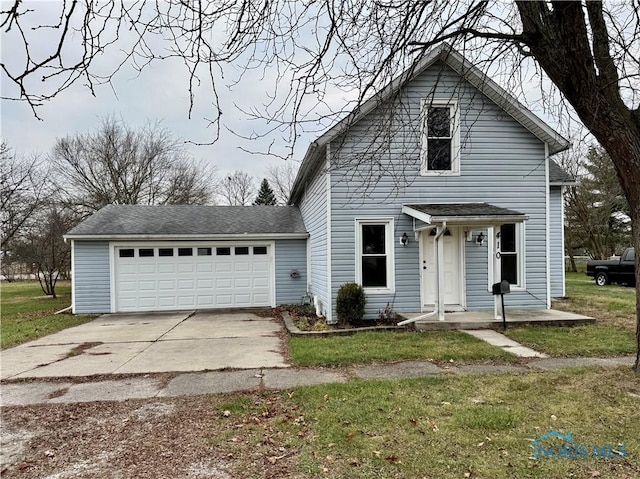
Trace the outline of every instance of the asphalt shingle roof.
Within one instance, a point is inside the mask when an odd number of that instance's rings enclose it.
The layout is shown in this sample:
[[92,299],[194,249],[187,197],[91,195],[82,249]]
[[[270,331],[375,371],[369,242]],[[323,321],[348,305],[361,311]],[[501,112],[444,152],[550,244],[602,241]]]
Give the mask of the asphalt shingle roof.
[[454,217],[461,216],[465,217],[480,216],[521,216],[524,214],[517,211],[508,209],[485,203],[450,203],[446,204],[415,204],[405,205],[408,207],[435,217]]
[[183,236],[187,235],[290,234],[307,234],[299,208],[291,206],[221,206],[175,205],[150,206],[144,205],[108,205],[82,222],[67,233],[66,237],[83,236],[107,237],[120,236]]
[[575,183],[575,178],[562,168],[553,160],[549,160],[549,181],[551,184],[556,183]]

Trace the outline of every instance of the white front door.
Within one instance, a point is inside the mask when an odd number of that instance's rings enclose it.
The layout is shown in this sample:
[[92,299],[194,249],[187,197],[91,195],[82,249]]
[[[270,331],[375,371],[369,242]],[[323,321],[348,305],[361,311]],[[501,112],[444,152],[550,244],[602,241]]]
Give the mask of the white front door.
[[[444,264],[440,265],[443,273],[444,302],[447,310],[463,310],[461,272],[461,235],[459,229],[450,226],[446,233],[439,240],[443,242],[444,252]],[[436,302],[436,289],[437,273],[436,269],[435,230],[421,232],[421,256],[423,303],[425,310],[430,310]]]

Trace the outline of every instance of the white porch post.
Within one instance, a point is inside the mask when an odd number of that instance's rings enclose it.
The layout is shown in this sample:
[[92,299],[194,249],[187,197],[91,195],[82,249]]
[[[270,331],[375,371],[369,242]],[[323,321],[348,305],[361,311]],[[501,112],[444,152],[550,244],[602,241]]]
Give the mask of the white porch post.
[[444,263],[444,245],[441,239],[443,237],[447,227],[446,222],[443,222],[440,227],[438,227],[435,238],[435,244],[436,252],[435,250],[436,282],[436,295],[438,318],[439,321],[445,321],[444,293],[443,285],[444,281],[444,273],[441,267]]

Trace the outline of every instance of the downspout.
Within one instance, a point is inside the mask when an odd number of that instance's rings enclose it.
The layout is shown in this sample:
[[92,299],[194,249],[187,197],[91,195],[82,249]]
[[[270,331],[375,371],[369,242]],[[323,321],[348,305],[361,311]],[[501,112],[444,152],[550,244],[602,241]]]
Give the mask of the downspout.
[[440,239],[444,234],[447,228],[447,224],[444,220],[441,227],[441,229],[436,233],[434,246],[436,250],[435,254],[436,272],[436,296],[437,300],[434,306],[434,311],[412,318],[397,323],[398,326],[402,326],[437,315],[440,321],[444,321],[445,317],[444,312],[444,300],[443,295],[441,295],[442,288],[441,287],[441,277],[442,273],[440,269],[441,256],[439,255],[443,254],[443,247],[441,244]]

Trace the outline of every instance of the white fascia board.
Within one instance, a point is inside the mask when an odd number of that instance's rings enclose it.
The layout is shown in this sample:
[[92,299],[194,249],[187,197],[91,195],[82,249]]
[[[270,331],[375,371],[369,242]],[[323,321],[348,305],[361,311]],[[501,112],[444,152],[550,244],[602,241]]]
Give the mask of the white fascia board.
[[432,222],[437,223],[448,222],[446,224],[466,226],[482,226],[499,225],[507,223],[522,223],[530,218],[526,215],[481,215],[479,216],[432,216]]
[[309,233],[278,233],[276,234],[222,234],[206,235],[202,234],[186,235],[107,235],[103,236],[93,235],[65,235],[64,239],[79,240],[106,241],[126,241],[166,240],[189,241],[199,240],[210,241],[243,240],[260,240],[283,239],[308,239]]
[[417,210],[410,207],[406,205],[402,205],[402,213],[406,214],[427,224],[432,224],[432,216],[426,213]]

